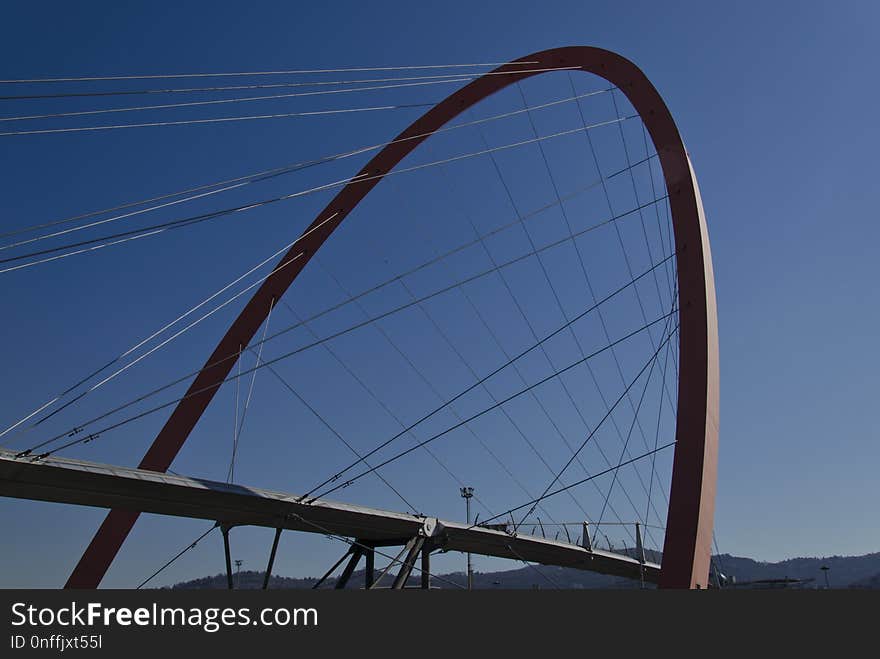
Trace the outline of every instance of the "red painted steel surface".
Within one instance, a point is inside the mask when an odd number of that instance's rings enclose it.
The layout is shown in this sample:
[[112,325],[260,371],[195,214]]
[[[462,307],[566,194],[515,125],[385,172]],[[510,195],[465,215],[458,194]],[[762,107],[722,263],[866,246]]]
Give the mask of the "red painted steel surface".
[[[279,261],[279,265],[294,260],[265,280],[224,336],[153,443],[138,468],[165,472],[233,366],[242,346],[247,346],[267,315],[271,304],[282,296],[313,255],[347,215],[389,172],[430,134],[479,101],[501,89],[537,73],[534,69],[573,67],[602,77],[621,89],[641,116],[658,152],[668,191],[676,241],[679,284],[680,346],[679,398],[674,463],[660,586],[684,588],[707,587],[713,523],[717,462],[718,420],[718,349],[714,284],[707,232],[697,185],[682,141],[667,107],[651,83],[637,67],[621,56],[598,48],[576,46],[553,49],[529,55],[495,69],[513,73],[478,78],[427,112],[381,151],[358,174],[367,180],[347,184],[303,234],[304,238]],[[67,588],[97,588],[139,515],[115,509],[109,513],[68,580]]]

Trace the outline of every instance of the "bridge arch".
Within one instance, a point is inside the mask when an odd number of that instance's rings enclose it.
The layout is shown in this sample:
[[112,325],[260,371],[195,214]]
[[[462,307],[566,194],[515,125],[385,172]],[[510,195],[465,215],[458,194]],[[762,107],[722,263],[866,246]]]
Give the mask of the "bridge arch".
[[[569,68],[600,76],[618,88],[639,113],[658,153],[669,199],[675,241],[678,282],[680,367],[675,451],[660,582],[661,587],[690,588],[707,587],[711,551],[717,470],[719,393],[717,316],[710,246],[699,189],[686,149],[668,108],[650,81],[632,62],[612,52],[594,47],[572,46],[536,52],[503,65],[466,85],[424,114],[371,159],[314,220],[294,247],[278,261],[286,265],[266,279],[227,331],[139,464],[139,469],[166,472],[219,387],[234,366],[242,345],[248,345],[265,319],[272,304],[282,296],[316,252],[360,201],[400,162],[433,133],[478,102],[508,86],[546,70]],[[140,513],[116,509],[110,511],[66,583],[67,588],[97,588]]]

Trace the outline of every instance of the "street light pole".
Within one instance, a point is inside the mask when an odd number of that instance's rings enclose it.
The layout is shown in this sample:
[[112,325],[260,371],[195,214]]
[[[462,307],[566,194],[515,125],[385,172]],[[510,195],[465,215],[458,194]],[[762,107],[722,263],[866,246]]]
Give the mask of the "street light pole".
[[828,576],[828,571],[831,569],[827,566],[823,565],[820,569],[823,571],[826,587],[826,589],[830,589],[829,579]]
[[237,559],[234,561],[236,569],[236,588],[240,588],[240,570],[243,560]]
[[[474,488],[472,487],[461,487],[460,490],[461,496],[466,500],[466,522],[469,526],[471,522],[470,511],[470,501],[473,496]],[[471,560],[471,553],[467,552],[467,586],[468,590],[472,590],[473,584],[473,574]]]

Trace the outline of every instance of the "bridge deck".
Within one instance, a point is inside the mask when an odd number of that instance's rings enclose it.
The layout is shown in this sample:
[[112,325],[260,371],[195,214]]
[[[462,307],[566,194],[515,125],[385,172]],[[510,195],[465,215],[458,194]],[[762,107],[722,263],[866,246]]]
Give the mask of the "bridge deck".
[[[51,456],[37,461],[30,458],[16,458],[14,452],[0,449],[0,496],[128,510],[216,521],[233,526],[257,526],[325,534],[332,534],[384,544],[401,544],[421,533],[434,537],[444,549],[581,569],[638,579],[640,570],[639,562],[629,556],[595,549],[591,551],[567,542],[479,527],[469,527],[465,524],[319,499],[310,503],[298,502],[296,495],[201,479]],[[661,566],[647,562],[643,567],[646,581],[657,582]]]

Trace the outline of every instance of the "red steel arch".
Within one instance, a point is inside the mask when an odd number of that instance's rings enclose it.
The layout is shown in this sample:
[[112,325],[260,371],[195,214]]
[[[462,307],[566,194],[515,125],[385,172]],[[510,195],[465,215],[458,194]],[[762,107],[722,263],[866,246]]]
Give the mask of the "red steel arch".
[[[248,345],[267,315],[272,303],[280,298],[331,233],[384,176],[434,132],[471,106],[509,85],[539,73],[536,69],[570,67],[600,76],[622,91],[642,118],[659,155],[669,197],[676,247],[679,290],[680,358],[676,443],[660,583],[660,587],[707,588],[712,539],[717,465],[719,392],[717,322],[713,272],[706,224],[698,187],[685,147],[669,111],[656,89],[633,63],[614,53],[594,47],[574,46],[540,51],[499,67],[492,73],[503,72],[507,75],[487,75],[474,80],[423,115],[383,149],[345,186],[305,231],[302,238],[278,263],[290,263],[266,279],[227,331],[141,461],[139,468],[162,472],[166,471],[225,378],[229,375],[242,345]],[[97,588],[140,513],[116,509],[110,511],[66,583],[67,588]]]

